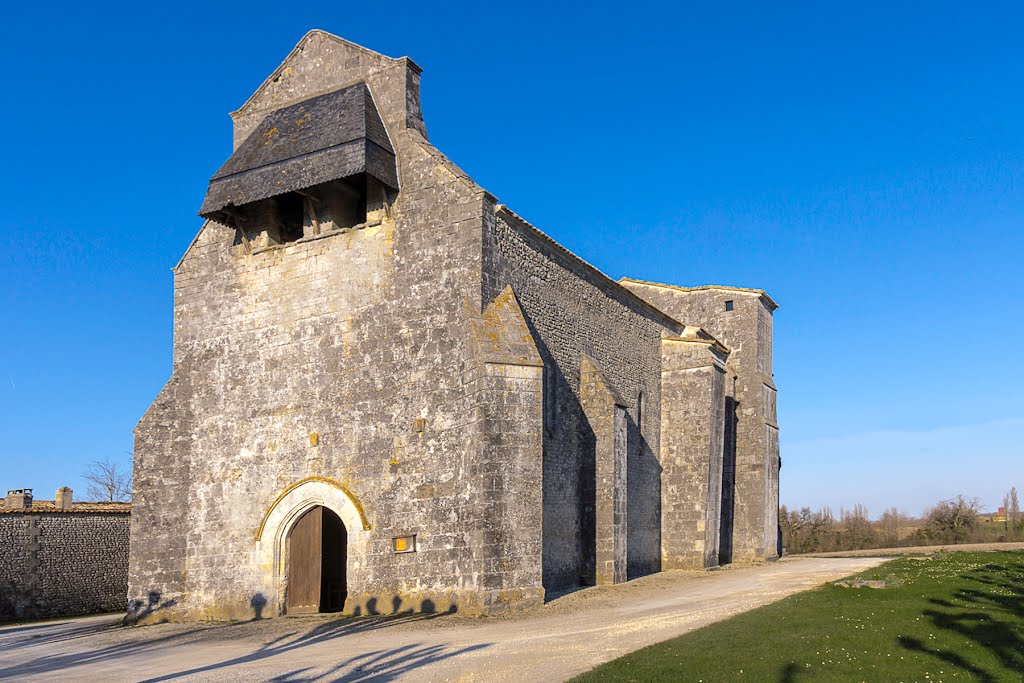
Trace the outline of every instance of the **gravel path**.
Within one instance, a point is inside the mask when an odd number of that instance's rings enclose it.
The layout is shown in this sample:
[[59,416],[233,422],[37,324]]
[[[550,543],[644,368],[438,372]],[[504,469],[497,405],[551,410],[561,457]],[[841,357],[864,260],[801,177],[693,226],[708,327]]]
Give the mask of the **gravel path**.
[[800,557],[754,567],[739,567],[710,572],[665,572],[612,587],[589,588],[555,599],[542,607],[514,617],[473,618],[450,615],[410,615],[395,617],[302,617],[224,624],[194,625],[168,624],[122,629],[115,615],[0,627],[0,680],[123,681],[488,681],[560,681],[622,655],[781,598],[880,564],[881,558],[820,558]]

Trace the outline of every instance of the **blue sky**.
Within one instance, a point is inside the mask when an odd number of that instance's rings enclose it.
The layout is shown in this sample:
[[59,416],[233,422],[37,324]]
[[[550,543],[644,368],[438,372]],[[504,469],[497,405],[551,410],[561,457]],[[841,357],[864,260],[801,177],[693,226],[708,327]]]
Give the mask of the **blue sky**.
[[1024,43],[1019,36],[1024,10],[1016,3],[720,3],[600,5],[281,3],[21,4],[6,9],[0,37],[4,65],[0,228],[7,244],[0,254],[0,487],[33,487],[46,498],[62,483],[84,492],[79,475],[90,459],[129,459],[132,428],[171,373],[171,269],[202,223],[195,215],[209,178],[231,151],[230,117],[310,27],[322,28],[392,56],[411,55],[423,68],[422,97],[430,140],[499,199],[607,274],[686,284],[721,283],[766,288],[778,302],[775,348],[783,460],[782,501],[790,505],[868,506],[874,515],[892,504],[914,514],[939,499],[965,493],[995,507],[1011,484],[1024,488],[1024,365],[1017,347],[1024,331],[1020,298],[1024,211]]

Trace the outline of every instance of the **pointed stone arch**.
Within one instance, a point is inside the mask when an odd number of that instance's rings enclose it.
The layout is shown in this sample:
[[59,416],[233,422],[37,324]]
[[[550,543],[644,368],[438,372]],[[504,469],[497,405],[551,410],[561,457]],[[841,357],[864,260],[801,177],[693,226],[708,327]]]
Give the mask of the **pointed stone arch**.
[[367,531],[371,528],[361,502],[345,485],[338,481],[327,477],[310,477],[286,486],[266,511],[257,530],[255,540],[260,542],[275,512],[288,505],[285,500],[291,498],[297,500],[312,497],[338,499],[338,492],[345,500],[338,500],[338,506],[351,510],[348,518],[333,506],[322,503],[312,503],[303,509],[307,509],[315,504],[321,504],[331,508],[343,520],[351,532],[360,529]]
[[283,613],[287,574],[287,540],[293,527],[304,514],[316,506],[322,506],[336,513],[346,527],[348,541],[347,562],[349,568],[350,586],[359,582],[358,569],[366,564],[371,526],[360,500],[341,482],[325,477],[311,477],[294,483],[283,489],[264,514],[255,534],[255,553],[258,566],[268,581],[267,587],[274,596],[274,603],[277,614]]

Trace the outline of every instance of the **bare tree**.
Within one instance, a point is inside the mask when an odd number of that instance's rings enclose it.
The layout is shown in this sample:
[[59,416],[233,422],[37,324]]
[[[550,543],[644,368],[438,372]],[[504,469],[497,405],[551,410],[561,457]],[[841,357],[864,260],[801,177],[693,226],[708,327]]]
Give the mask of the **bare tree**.
[[867,507],[859,503],[850,510],[841,509],[842,537],[839,544],[845,549],[860,549],[873,547],[877,546],[877,537],[874,529],[871,524]]
[[132,477],[131,470],[113,462],[108,457],[102,460],[92,461],[81,477],[88,482],[87,494],[90,499],[99,501],[120,502],[130,499],[132,490]]
[[883,541],[885,545],[892,547],[898,546],[902,538],[903,529],[906,525],[907,521],[907,517],[895,507],[891,507],[882,514],[880,520],[881,529],[884,537]]
[[1021,523],[1021,514],[1017,491],[1015,487],[1011,487],[1010,491],[1007,496],[1005,508],[1005,512],[1007,519],[1008,527],[1015,530]]
[[807,506],[798,510],[787,510],[786,518],[782,521],[783,527],[784,544],[789,552],[796,553],[835,550],[835,541],[834,518],[830,510],[826,507],[814,512]]

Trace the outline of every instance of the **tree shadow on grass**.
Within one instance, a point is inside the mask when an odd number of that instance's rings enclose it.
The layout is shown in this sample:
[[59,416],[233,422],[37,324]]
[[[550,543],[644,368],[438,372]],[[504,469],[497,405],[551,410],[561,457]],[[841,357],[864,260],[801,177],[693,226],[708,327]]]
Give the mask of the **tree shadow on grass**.
[[993,683],[997,680],[992,674],[985,670],[975,666],[958,654],[946,651],[929,649],[918,639],[905,636],[898,636],[897,640],[901,646],[909,651],[936,657],[949,664],[970,673],[985,683]]
[[989,652],[999,663],[1004,671],[990,672],[968,661],[961,653],[929,647],[917,639],[901,635],[897,640],[904,649],[935,657],[984,681],[1002,680],[1009,676],[1019,677],[1024,668],[1024,641],[1019,634],[1021,624],[1024,620],[1024,562],[1008,562],[1003,564],[988,564],[960,575],[960,579],[980,584],[980,588],[963,588],[955,591],[952,601],[936,598],[928,600],[936,609],[926,609],[922,613],[936,629],[956,634],[965,641],[978,645]]
[[778,679],[780,683],[795,683],[797,674],[800,670],[799,666],[793,662],[788,662],[780,671]]

